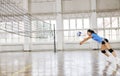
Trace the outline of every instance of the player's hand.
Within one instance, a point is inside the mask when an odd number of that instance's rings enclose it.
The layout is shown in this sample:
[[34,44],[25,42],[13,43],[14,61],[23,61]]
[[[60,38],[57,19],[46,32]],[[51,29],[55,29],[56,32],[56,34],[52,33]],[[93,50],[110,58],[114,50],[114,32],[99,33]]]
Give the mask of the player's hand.
[[82,43],[84,42],[80,42],[80,45],[84,44]]

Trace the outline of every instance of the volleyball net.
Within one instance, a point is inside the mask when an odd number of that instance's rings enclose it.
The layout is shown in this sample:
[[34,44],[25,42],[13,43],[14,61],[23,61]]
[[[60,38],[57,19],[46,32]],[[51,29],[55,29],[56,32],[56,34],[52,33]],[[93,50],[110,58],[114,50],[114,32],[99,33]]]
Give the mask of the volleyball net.
[[19,36],[34,38],[34,40],[40,39],[39,40],[45,39],[44,40],[46,39],[47,41],[47,39],[55,41],[55,25],[52,25],[43,21],[38,18],[35,17],[30,14],[25,10],[16,5],[12,0],[0,0],[0,30],[5,31],[3,32],[15,34]]
[[0,14],[0,29],[5,31],[8,32],[23,36],[34,38],[46,38],[48,35],[49,37],[53,36],[53,30],[54,26],[48,23],[44,22],[37,18],[32,16],[29,14],[24,10],[20,8],[16,5],[10,0],[0,0],[0,11],[1,9]]

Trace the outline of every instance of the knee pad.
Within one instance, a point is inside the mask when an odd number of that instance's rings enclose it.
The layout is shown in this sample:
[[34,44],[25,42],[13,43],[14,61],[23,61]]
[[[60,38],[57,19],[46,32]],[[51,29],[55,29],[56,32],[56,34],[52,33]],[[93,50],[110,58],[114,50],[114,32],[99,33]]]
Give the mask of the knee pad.
[[102,41],[102,44],[105,44],[105,41]]
[[108,39],[105,38],[104,40],[107,42],[109,42]]
[[113,52],[113,49],[111,49],[107,50],[111,53]]
[[105,54],[107,52],[105,50],[101,50],[101,52]]

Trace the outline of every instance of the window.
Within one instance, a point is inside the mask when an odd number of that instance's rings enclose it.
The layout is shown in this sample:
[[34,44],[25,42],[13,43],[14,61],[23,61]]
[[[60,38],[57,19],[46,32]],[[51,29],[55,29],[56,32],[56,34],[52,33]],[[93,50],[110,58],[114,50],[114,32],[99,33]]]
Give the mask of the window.
[[112,34],[111,32],[112,37],[111,35],[112,39],[112,40],[116,40],[117,32],[116,34],[117,30],[111,30]]
[[118,29],[117,34],[116,38],[117,36],[117,40],[120,40],[120,29]]
[[119,24],[118,25],[120,28],[120,17],[117,19],[119,20],[118,22]]
[[46,23],[44,23],[41,21],[37,21],[36,27],[36,31],[43,30],[48,28]]
[[20,21],[19,22],[19,31],[24,31],[25,26],[24,28],[24,22]]
[[0,42],[2,43],[6,43],[6,37],[7,39],[6,35],[6,32],[2,31],[0,31]]
[[116,17],[112,17],[112,27],[114,28],[118,27],[118,18]]
[[82,29],[83,27],[82,23],[83,25],[82,20],[82,19],[77,19],[77,29]]
[[53,33],[54,27],[55,26],[56,28],[56,20],[44,20],[44,22],[39,20],[36,20],[32,21],[32,26],[33,28],[31,29],[34,29],[32,35],[32,36],[36,38],[32,38],[32,42],[36,42],[45,41],[49,41],[53,40],[54,32]]
[[43,20],[47,23],[43,23],[49,27],[49,29],[53,30],[55,25],[55,29],[56,27],[56,20]]
[[110,28],[111,26],[110,22],[110,18],[109,17],[105,17],[107,18],[104,18],[104,24],[105,28]]
[[54,29],[54,26],[56,29],[56,21],[55,20],[51,20],[51,29]]
[[36,31],[37,30],[37,26],[35,25],[37,25],[37,21],[32,21],[32,31]]
[[76,29],[76,20],[74,19],[70,19],[70,29]]
[[[120,35],[119,31],[119,27],[118,29],[120,23],[118,22],[120,22],[119,17],[102,17],[104,18],[100,17],[102,18],[97,18],[97,24],[99,28],[102,28],[98,30],[99,35],[101,35],[103,37],[107,38],[111,40],[119,40],[119,35]],[[117,39],[117,37],[118,37],[118,38]]]
[[67,31],[65,31],[64,34],[65,37],[68,37],[69,36],[69,32]]
[[[12,39],[12,34],[10,33],[5,34],[7,35],[7,41],[5,42],[11,43]],[[16,40],[15,39],[15,41],[16,41]]]
[[105,38],[110,39],[111,34],[111,30],[105,30]]
[[1,22],[0,24],[1,26],[0,27],[3,29],[7,28],[6,27],[6,22]]
[[90,19],[86,18],[84,20],[84,28],[90,28],[90,25],[89,20]]
[[17,34],[18,34],[19,27],[18,22],[12,22],[14,23],[10,26],[11,27],[6,29],[10,29]]
[[[0,41],[1,43],[23,43],[24,42],[24,36],[20,36],[22,34],[23,35],[23,33],[25,31],[21,30],[22,29],[21,27],[24,26],[23,22],[0,22],[1,27],[0,28],[2,29],[5,30],[5,31],[2,31],[2,30],[0,31]],[[6,31],[8,31],[7,33]],[[12,34],[11,32],[13,32]],[[14,35],[13,33],[15,33]],[[21,33],[21,34],[20,34]],[[19,35],[20,34],[20,35]]]
[[97,21],[98,28],[103,28],[103,18],[98,18]]
[[66,30],[70,29],[69,28],[69,19],[68,21],[67,19],[63,21],[65,31]]
[[6,27],[7,31],[12,31],[12,25],[13,27],[12,22],[6,22]]
[[102,37],[104,37],[104,31],[102,30],[98,30],[98,34]]
[[[84,35],[84,32],[85,32],[86,35],[86,30],[84,30],[90,28],[90,22],[89,22],[89,18],[74,18],[74,19],[65,19],[63,20],[63,25],[64,25],[64,39],[65,41],[76,41],[82,39],[85,35]],[[82,31],[82,36],[79,37],[77,35],[77,33]],[[83,32],[83,31],[85,31]]]
[[46,23],[50,23],[50,20],[45,20]]

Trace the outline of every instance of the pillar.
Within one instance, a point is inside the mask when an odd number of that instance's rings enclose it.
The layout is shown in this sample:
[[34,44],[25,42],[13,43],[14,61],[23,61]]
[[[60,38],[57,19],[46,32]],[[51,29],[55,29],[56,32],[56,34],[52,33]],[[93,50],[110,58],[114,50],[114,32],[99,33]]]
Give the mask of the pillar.
[[[24,33],[25,31],[24,42],[24,50],[26,51],[30,51],[32,46],[31,31],[31,19],[30,19],[28,14],[24,16],[24,31],[25,29]],[[26,21],[26,19],[27,19],[27,20]]]
[[[30,38],[31,34],[30,31],[31,33],[31,20],[28,13],[26,11],[26,14],[24,16],[24,28],[25,32],[24,41],[24,51],[30,51],[32,46],[32,39]],[[26,10],[28,10],[29,6],[29,0],[24,0],[23,3],[24,1],[23,6],[23,8]],[[26,37],[27,36],[29,37]]]
[[97,27],[97,20],[96,7],[96,0],[91,0],[91,8],[92,12],[91,13],[90,22],[92,29],[96,29]]
[[[90,20],[91,29],[95,30],[95,32],[99,32],[98,31],[97,27],[98,29],[97,25],[97,19],[96,6],[96,0],[91,0],[91,11],[92,9]],[[98,49],[99,47],[98,43],[94,41],[95,42],[91,42],[90,45],[90,47],[93,49]]]
[[57,36],[57,50],[63,50],[63,46],[64,42],[63,43],[64,39],[64,37],[63,33],[64,35],[63,30],[63,23],[62,10],[62,0],[56,0],[56,9],[57,15],[56,19],[57,25],[56,27],[57,31],[56,30]]
[[28,8],[29,3],[28,5],[29,0],[24,0],[23,3],[23,8],[26,10],[28,10],[29,6]]

